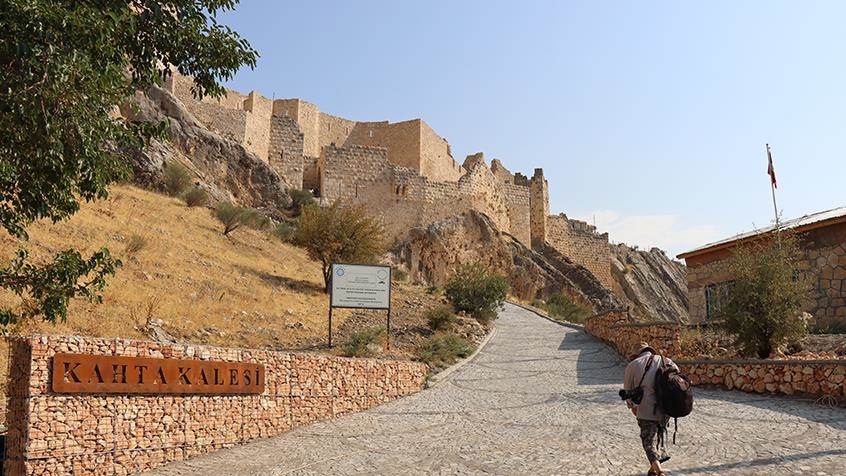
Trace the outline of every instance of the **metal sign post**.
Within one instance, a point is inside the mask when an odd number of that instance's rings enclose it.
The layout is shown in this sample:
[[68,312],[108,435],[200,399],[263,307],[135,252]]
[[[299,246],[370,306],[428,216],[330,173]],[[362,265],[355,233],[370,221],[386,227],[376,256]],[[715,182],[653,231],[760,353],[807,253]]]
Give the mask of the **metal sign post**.
[[328,335],[329,347],[332,347],[332,308],[382,309],[387,310],[387,338],[386,349],[390,351],[390,336],[391,278],[392,270],[390,266],[353,264],[332,263],[331,269],[329,319],[329,330]]

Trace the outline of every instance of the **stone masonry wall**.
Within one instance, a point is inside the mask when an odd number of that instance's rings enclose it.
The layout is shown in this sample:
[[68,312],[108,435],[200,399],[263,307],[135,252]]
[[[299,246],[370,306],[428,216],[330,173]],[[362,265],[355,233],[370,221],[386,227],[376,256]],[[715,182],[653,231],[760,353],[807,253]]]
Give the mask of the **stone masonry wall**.
[[436,181],[457,181],[466,171],[456,162],[451,154],[450,146],[446,139],[442,138],[427,124],[421,120],[420,123],[420,148],[419,153],[421,158],[420,173],[431,180]]
[[689,377],[693,385],[714,385],[731,390],[735,389],[747,392],[778,394],[802,394],[814,396],[846,397],[844,390],[844,378],[846,374],[846,359],[834,360],[684,360],[672,358],[682,352],[679,336],[680,327],[676,324],[631,324],[626,313],[608,313],[589,318],[585,325],[585,331],[608,343],[626,358],[638,350],[640,342],[647,342],[660,353],[674,359],[681,371]]
[[504,192],[506,197],[510,224],[510,233],[527,247],[531,247],[530,206],[530,191],[528,187],[515,185],[508,183],[503,183]]
[[253,91],[244,102],[244,110],[247,111],[245,131],[242,143],[246,148],[266,161],[269,159],[268,152],[270,138],[272,110],[273,106],[272,101]]
[[304,176],[303,136],[296,123],[291,117],[281,116],[272,116],[268,151],[269,163],[275,170],[288,180],[290,185],[295,189],[302,189]]
[[543,175],[542,169],[535,169],[533,177],[529,180],[530,194],[530,225],[531,247],[535,251],[543,248],[547,240],[547,222],[549,214],[549,197],[548,184]]
[[[12,340],[5,474],[27,475],[101,474],[125,475],[228,447],[256,438],[272,436],[299,426],[372,407],[418,391],[424,387],[427,367],[415,362],[343,358],[323,355],[166,344],[116,339],[105,339],[64,336],[32,336]],[[50,386],[51,358],[58,352],[105,355],[260,363],[265,366],[266,382],[262,395],[208,396],[202,395],[89,395],[52,393]]]
[[598,234],[595,227],[581,221],[568,219],[564,214],[548,217],[547,226],[547,242],[559,252],[591,271],[603,285],[612,290],[615,283],[611,270],[611,252],[607,234]]

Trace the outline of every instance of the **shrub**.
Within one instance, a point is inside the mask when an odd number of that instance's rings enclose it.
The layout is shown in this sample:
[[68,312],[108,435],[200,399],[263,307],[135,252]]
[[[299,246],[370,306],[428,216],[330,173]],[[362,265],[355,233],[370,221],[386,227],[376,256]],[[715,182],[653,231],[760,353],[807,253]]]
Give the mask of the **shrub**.
[[199,187],[200,186],[195,186],[182,194],[182,197],[188,207],[200,207],[208,205],[209,196],[208,192],[204,189]]
[[418,359],[431,367],[444,368],[456,362],[459,358],[463,358],[472,354],[475,348],[459,336],[453,333],[445,332],[438,332],[425,340],[418,349]]
[[185,192],[192,184],[193,180],[193,174],[187,167],[177,162],[166,162],[163,168],[163,186],[166,194],[174,197],[179,196]]
[[760,358],[767,358],[777,346],[802,337],[807,331],[801,316],[802,308],[809,303],[811,287],[809,280],[799,278],[798,267],[801,255],[795,235],[782,230],[768,240],[737,247],[734,251],[731,267],[735,280],[727,292],[727,301],[720,311],[720,315],[724,320],[723,326],[727,332],[736,336],[737,342],[745,355],[755,354]]
[[398,282],[401,281],[407,281],[409,276],[407,272],[405,270],[398,268],[394,268],[391,275],[392,281]]
[[289,192],[291,199],[291,209],[296,213],[294,214],[299,215],[305,206],[314,205],[315,201],[313,196],[310,191],[304,190],[296,190],[290,190]]
[[375,344],[384,332],[383,328],[372,328],[353,333],[347,341],[343,344],[342,349],[343,355],[350,357],[368,357],[376,354]]
[[587,318],[593,313],[590,307],[574,302],[570,297],[560,292],[549,297],[542,307],[549,313],[551,317],[562,319],[569,322],[580,323],[584,323]]
[[450,330],[455,321],[455,316],[453,310],[446,306],[440,306],[426,312],[425,316],[428,327],[434,331],[445,331]]
[[291,242],[295,233],[296,233],[296,228],[291,224],[287,222],[281,222],[276,225],[272,231],[272,235],[284,242]]
[[363,205],[342,206],[340,201],[336,201],[330,207],[322,208],[312,204],[303,208],[292,243],[305,249],[311,258],[321,262],[324,281],[324,292],[328,292],[330,283],[330,267],[332,263],[372,263],[384,250],[382,226],[370,216]]
[[490,271],[481,264],[476,262],[471,262],[461,266],[445,285],[445,293],[447,298],[457,311],[469,312],[472,316],[481,322],[488,322],[496,318],[496,311],[505,298],[508,287],[507,282],[503,276]]
[[809,333],[814,334],[846,334],[846,322],[840,321],[830,321],[832,322],[820,323],[816,323],[811,325],[809,329]]
[[242,207],[226,202],[221,202],[217,207],[215,211],[215,215],[224,225],[224,229],[223,233],[226,237],[231,232],[243,225],[248,225],[255,222],[259,218],[259,214],[253,209]]
[[127,253],[131,255],[139,251],[145,247],[147,243],[146,238],[137,234],[132,234],[129,238],[126,244],[125,249]]
[[252,219],[248,220],[249,221],[244,224],[250,227],[260,231],[264,231],[270,229],[273,225],[273,220],[269,217],[258,211],[252,209],[253,215]]

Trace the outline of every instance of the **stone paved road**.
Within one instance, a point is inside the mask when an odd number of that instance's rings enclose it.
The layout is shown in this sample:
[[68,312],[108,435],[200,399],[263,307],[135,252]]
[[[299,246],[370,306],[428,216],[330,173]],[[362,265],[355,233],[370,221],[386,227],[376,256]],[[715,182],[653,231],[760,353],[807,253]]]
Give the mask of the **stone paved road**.
[[[635,420],[616,395],[625,365],[610,348],[579,330],[563,327],[509,304],[497,322],[494,336],[476,358],[430,389],[367,411],[297,429],[279,436],[171,465],[149,474],[172,475],[348,475],[355,474],[410,475],[438,474],[447,475],[641,475],[647,466],[639,444]],[[667,445],[672,458],[666,465],[669,475],[846,475],[846,410],[803,400],[697,388],[694,413],[680,421],[677,446]]]

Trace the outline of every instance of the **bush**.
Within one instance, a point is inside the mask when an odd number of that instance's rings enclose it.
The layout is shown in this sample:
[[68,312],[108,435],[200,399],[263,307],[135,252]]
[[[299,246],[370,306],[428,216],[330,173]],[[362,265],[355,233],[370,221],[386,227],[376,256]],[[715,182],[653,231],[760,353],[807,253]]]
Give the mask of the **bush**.
[[226,237],[231,232],[243,225],[249,225],[257,221],[260,216],[255,210],[248,208],[242,207],[226,202],[221,202],[217,207],[215,211],[215,215],[224,225],[224,229],[223,233]]
[[425,315],[428,327],[434,331],[446,331],[451,329],[455,321],[455,316],[452,310],[446,306],[441,306],[427,311]]
[[301,213],[302,209],[306,206],[313,205],[316,203],[313,196],[310,191],[304,190],[298,190],[290,190],[289,192],[291,199],[291,208],[297,216]]
[[314,205],[304,206],[292,242],[306,250],[311,258],[321,263],[324,282],[324,292],[328,293],[330,282],[330,267],[332,263],[373,263],[379,255],[385,251],[383,240],[383,229],[377,220],[370,216],[364,205],[344,206],[337,200],[331,206],[323,208]]
[[418,359],[431,367],[444,368],[454,363],[460,358],[468,357],[475,350],[473,346],[456,334],[447,332],[438,332],[425,340],[418,349]]
[[778,346],[800,338],[807,332],[801,313],[804,306],[810,302],[812,288],[808,279],[799,278],[798,268],[801,253],[795,236],[787,231],[782,231],[767,240],[735,248],[731,266],[735,279],[727,293],[727,301],[720,311],[725,330],[736,337],[737,342],[746,356],[754,354],[761,358],[767,358]]
[[445,293],[447,298],[457,311],[465,311],[481,322],[488,322],[496,318],[496,311],[505,298],[508,287],[507,282],[503,276],[490,271],[481,264],[476,262],[471,262],[461,266],[445,285]]
[[377,354],[376,343],[385,331],[381,328],[372,328],[353,333],[347,341],[343,344],[342,349],[343,355],[350,357],[369,357]]
[[291,242],[295,233],[296,233],[296,228],[291,224],[287,222],[278,223],[272,231],[272,235],[284,242]]
[[193,180],[193,174],[187,167],[177,162],[166,162],[163,168],[163,186],[166,194],[175,197],[182,195],[192,184]]
[[832,322],[820,323],[816,323],[811,325],[809,329],[809,333],[814,334],[846,334],[846,322],[838,321],[830,321]]
[[562,293],[550,296],[547,301],[541,306],[547,311],[551,317],[558,318],[569,322],[580,323],[584,323],[587,318],[592,314],[592,310],[587,306],[574,302],[570,297]]
[[146,246],[147,242],[146,238],[137,234],[133,234],[128,240],[125,247],[126,252],[131,255],[138,252]]
[[208,192],[204,189],[199,187],[200,186],[196,186],[182,194],[182,197],[188,207],[200,207],[208,205],[209,196]]
[[392,281],[396,282],[403,281],[407,281],[409,276],[405,270],[398,268],[394,268],[391,275]]

